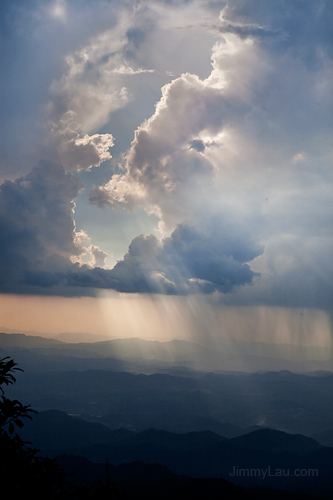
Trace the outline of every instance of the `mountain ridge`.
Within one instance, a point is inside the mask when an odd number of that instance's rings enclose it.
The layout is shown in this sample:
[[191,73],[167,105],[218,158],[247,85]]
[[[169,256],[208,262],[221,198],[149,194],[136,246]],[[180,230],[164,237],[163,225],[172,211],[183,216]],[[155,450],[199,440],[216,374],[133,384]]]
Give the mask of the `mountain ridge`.
[[[138,467],[150,471],[150,467],[156,467],[156,474],[158,478],[164,477],[185,476],[192,478],[221,478],[241,487],[262,487],[279,488],[284,487],[293,491],[302,491],[305,483],[308,493],[333,493],[330,470],[333,465],[333,448],[324,447],[307,437],[297,434],[290,434],[270,429],[261,429],[230,440],[208,431],[180,434],[153,429],[137,433],[124,430],[111,430],[106,428],[106,432],[111,436],[109,443],[102,442],[74,448],[70,447],[71,434],[76,425],[76,432],[80,435],[80,419],[52,411],[44,413],[49,419],[49,427],[36,424],[36,428],[47,437],[55,430],[55,420],[49,417],[60,417],[60,430],[64,434],[62,442],[68,446],[51,450],[41,449],[53,458],[70,454],[80,457],[79,461],[88,461],[101,464],[107,462],[113,474],[121,464],[125,472],[131,466],[135,475]],[[289,473],[282,484],[280,476],[272,472],[283,469],[288,471],[301,470],[317,470],[319,474],[308,477],[300,477]],[[88,428],[101,430],[99,424],[84,423],[86,434]],[[235,471],[250,470],[257,471],[254,475],[244,475],[235,473]],[[24,435],[22,431],[22,437],[29,438],[29,431]],[[64,424],[64,420],[72,424],[68,427]],[[104,440],[103,436],[99,434],[97,440]],[[54,442],[59,442],[54,434]],[[38,443],[32,441],[34,446]],[[268,466],[270,473],[267,475]]]
[[[23,334],[12,334],[0,333],[0,347],[14,354],[21,348],[29,349],[33,354],[47,358],[49,362],[52,356],[57,358],[58,367],[62,362],[68,364],[66,357],[93,359],[113,359],[116,366],[116,361],[128,364],[123,367],[128,371],[136,371],[151,372],[160,370],[181,368],[189,370],[206,372],[211,371],[226,371],[231,370],[249,372],[271,370],[287,370],[300,373],[311,371],[333,371],[333,359],[316,359],[290,360],[290,353],[283,358],[278,344],[274,347],[270,344],[263,348],[264,343],[252,344],[225,344],[225,350],[220,346],[220,350],[206,347],[194,342],[176,339],[164,342],[143,340],[138,338],[105,340],[97,342],[68,343],[53,339],[46,339],[42,337],[34,337]],[[254,354],[259,345],[264,354]],[[327,355],[333,355],[332,351],[327,351]],[[272,349],[274,356],[267,356],[268,352],[272,354]],[[135,363],[132,367],[127,363]],[[92,366],[92,361],[86,362]]]

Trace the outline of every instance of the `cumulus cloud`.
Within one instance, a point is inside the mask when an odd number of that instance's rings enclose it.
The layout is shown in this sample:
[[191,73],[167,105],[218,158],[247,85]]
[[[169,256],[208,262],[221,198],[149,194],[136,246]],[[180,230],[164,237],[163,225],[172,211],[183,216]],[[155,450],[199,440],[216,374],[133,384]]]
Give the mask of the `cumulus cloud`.
[[237,286],[253,283],[254,274],[246,263],[262,253],[263,247],[254,241],[250,234],[229,222],[227,223],[218,216],[210,220],[205,230],[184,224],[178,225],[171,235],[160,241],[153,235],[146,237],[142,235],[133,240],[126,255],[122,261],[118,262],[111,272],[112,277],[118,282],[117,290],[125,292],[183,293],[211,293],[217,290],[227,294]]
[[[329,22],[332,16],[332,1],[271,2],[234,0],[227,2],[145,2],[102,3],[105,21],[97,13],[86,32],[62,48],[58,70],[48,80],[44,123],[46,132],[40,139],[42,156],[60,162],[64,168],[46,162],[25,177],[3,184],[0,197],[3,233],[6,241],[2,249],[3,261],[3,290],[15,290],[19,287],[69,289],[113,288],[123,292],[147,292],[184,294],[221,292],[228,300],[280,303],[287,294],[291,303],[311,305],[310,282],[317,296],[311,302],[317,306],[329,307],[331,269],[327,256],[331,247],[330,210],[332,206],[331,145],[329,132],[332,126],[332,51]],[[116,143],[113,117],[120,120],[119,130],[136,129],[132,144],[119,163],[114,159],[109,179],[89,172],[90,202],[101,208],[143,209],[158,218],[160,237],[143,235],[134,238],[125,256],[111,270],[105,267],[106,254],[82,232],[76,232],[73,220],[73,202],[82,186],[79,180],[66,172],[90,169],[111,158],[110,148]],[[56,1],[39,11],[65,32],[74,27],[75,2]],[[141,111],[134,118],[122,113],[131,103]],[[210,47],[211,65],[202,62]],[[149,106],[142,98],[150,94]],[[153,72],[155,87],[149,87]],[[82,12],[90,11],[85,3]]]
[[104,269],[107,254],[91,243],[85,231],[76,231],[73,219],[74,199],[82,187],[81,182],[55,163],[43,163],[25,177],[3,183],[0,192],[0,222],[2,239],[1,252],[1,291],[14,292],[27,291],[39,293],[41,288],[59,287],[64,291],[66,287],[91,288],[112,288],[122,292],[139,292],[185,294],[198,292],[209,293],[215,291],[230,292],[236,286],[253,283],[254,274],[246,263],[262,253],[262,246],[257,244],[249,231],[219,217],[208,220],[205,229],[183,224],[178,225],[171,235],[161,241],[154,236],[139,236],[133,240],[126,255],[112,270]]
[[101,288],[111,288],[120,292],[131,293],[157,293],[183,295],[197,293],[210,294],[216,291],[227,293],[242,285],[254,283],[255,274],[246,262],[261,254],[263,250],[262,246],[253,241],[248,234],[248,241],[244,235],[239,236],[237,228],[227,227],[220,221],[215,220],[215,237],[209,233],[203,234],[200,229],[186,225],[179,225],[171,235],[161,241],[152,235],[148,236],[140,235],[133,240],[129,247],[128,253],[110,270],[101,269],[98,265],[98,259],[106,257],[99,249],[91,248],[97,267],[82,265],[53,273],[47,272],[37,274],[35,284],[31,279],[30,284],[40,285],[42,279],[46,283],[72,287]]
[[[90,201],[100,206],[141,206],[161,218],[161,228],[171,231],[176,225],[202,211],[209,211],[212,199],[218,201],[224,189],[226,170],[232,168],[239,172],[251,166],[251,153],[247,143],[252,142],[252,148],[261,146],[254,144],[257,138],[253,136],[258,127],[257,118],[253,110],[260,106],[261,95],[273,78],[267,55],[253,41],[243,40],[233,34],[229,34],[223,40],[215,44],[212,55],[212,72],[206,80],[201,80],[197,75],[184,74],[162,88],[162,98],[157,104],[155,114],[137,129],[131,148],[127,156],[126,171],[123,175],[117,174],[105,186],[93,188]],[[245,145],[245,152],[238,150],[241,142]]]
[[[214,176],[223,179],[223,170],[229,166],[250,177],[255,169],[269,167],[289,167],[289,158],[298,154],[304,145],[304,136],[310,141],[307,145],[308,151],[317,154],[323,140],[323,132],[330,121],[330,110],[319,109],[318,102],[331,102],[329,84],[332,67],[328,56],[326,38],[317,31],[329,9],[327,2],[306,2],[307,17],[310,11],[315,18],[307,41],[302,30],[291,31],[305,14],[292,5],[292,23],[289,14],[280,12],[278,24],[274,18],[275,8],[260,9],[261,2],[255,2],[253,11],[246,2],[238,1],[228,3],[221,13],[221,31],[223,35],[213,48],[212,57],[212,72],[206,80],[202,80],[195,75],[184,74],[162,88],[162,96],[152,117],[138,128],[127,158],[126,173],[111,180],[109,184],[99,188],[103,204],[133,204],[136,198],[138,205],[145,203],[147,207],[166,218],[168,209],[160,207],[168,196],[170,200],[170,205],[182,198],[189,178],[202,173],[206,178]],[[268,44],[259,31],[255,37],[249,28],[255,26],[255,18],[272,33],[273,41]],[[317,48],[317,66],[313,67],[310,59],[303,56],[305,51],[310,50],[315,37]],[[226,23],[248,28],[246,36],[224,28]],[[215,143],[215,156],[204,151],[206,143]],[[277,27],[285,31],[285,37],[281,40]],[[97,190],[94,189],[92,200],[98,202]],[[220,158],[216,162],[217,150]],[[303,118],[311,116],[311,121]]]
[[[245,220],[252,226],[253,237],[270,248],[271,255],[281,251],[280,243],[286,234],[293,236],[302,233],[301,246],[305,252],[315,234],[310,222],[314,216],[299,218],[299,203],[305,192],[309,206],[314,207],[323,194],[323,179],[329,179],[328,154],[330,147],[326,128],[331,127],[331,93],[328,84],[332,70],[326,18],[331,8],[327,2],[304,2],[302,10],[295,4],[288,9],[277,9],[273,6],[262,8],[262,2],[250,3],[236,0],[227,3],[221,12],[219,23],[205,23],[201,29],[215,29],[220,37],[212,49],[212,72],[205,80],[186,72],[162,88],[162,96],[153,115],[138,128],[126,159],[125,172],[115,175],[103,186],[92,188],[89,201],[101,207],[126,207],[130,210],[140,207],[160,218],[160,231],[174,240],[179,228],[192,227],[211,245],[217,233],[205,230],[205,221],[213,218],[217,212],[223,218],[233,215],[236,225]],[[151,244],[142,255],[133,257],[132,250],[114,269],[115,273],[131,267],[151,269],[145,273],[171,289],[177,281],[171,272],[166,272],[161,263],[169,245],[166,240],[144,239],[133,240],[135,248]],[[191,266],[191,256],[185,252],[175,268],[182,269],[180,276],[215,283],[215,289],[225,292],[229,289],[209,279],[207,272],[200,275]],[[300,260],[292,266],[294,275],[313,274],[317,266],[315,260]],[[324,211],[316,210],[317,222],[326,234],[326,245],[331,244],[328,220]],[[282,290],[287,282],[286,274],[277,266],[270,281]],[[256,258],[255,265],[263,261],[258,251],[241,264]],[[211,269],[221,270],[217,261],[207,258]],[[298,290],[300,303],[305,295],[301,285]],[[224,245],[228,244],[230,235],[227,231],[224,235]],[[226,256],[222,245],[220,249],[221,260]],[[305,19],[308,32],[300,26]],[[151,258],[147,264],[144,256],[151,253]],[[284,210],[287,198],[289,210]]]
[[[81,250],[75,243],[75,225],[73,220],[74,200],[83,186],[79,179],[69,174],[65,173],[62,167],[54,163],[41,163],[25,177],[3,183],[0,188],[0,208],[1,244],[0,248],[1,260],[1,291],[15,291],[32,280],[32,274],[36,272],[41,276],[45,270],[54,272],[65,268],[71,264],[70,257],[74,255],[79,255]],[[54,280],[45,280],[44,286],[51,286]]]
[[114,145],[113,136],[110,134],[95,134],[91,136],[87,134],[80,134],[73,130],[67,128],[56,133],[57,152],[61,162],[66,168],[66,170],[88,170],[92,167],[98,167],[104,161],[112,158],[109,149]]
[[[0,176],[12,179],[26,173],[42,158],[60,163],[68,170],[88,170],[111,158],[110,149],[114,142],[112,133],[100,133],[99,129],[108,122],[110,115],[127,104],[131,98],[128,86],[133,77],[152,70],[146,67],[142,68],[131,55],[133,44],[131,32],[135,23],[135,10],[131,2],[123,2],[121,6],[116,2],[96,2],[94,9],[89,3],[58,1],[26,3],[20,0],[14,4],[6,1],[1,4],[1,15],[4,22],[2,62],[6,78],[2,83],[1,91],[7,104],[3,111],[8,126],[4,128],[2,148],[3,161],[0,167]],[[16,136],[11,132],[15,128]]]
[[98,205],[123,206],[144,206],[149,212],[157,214],[169,229],[173,228],[185,218],[198,202],[197,189],[201,186],[211,184],[211,180],[214,175],[214,167],[206,158],[198,154],[198,144],[204,144],[196,137],[205,130],[207,134],[217,134],[228,112],[228,106],[219,90],[202,81],[195,75],[186,74],[162,88],[162,98],[158,104],[154,115],[138,128],[128,156],[125,175],[115,175],[106,186],[93,189],[90,200]]
[[129,16],[123,13],[116,27],[92,38],[88,44],[66,57],[66,72],[59,80],[54,80],[50,89],[51,98],[48,104],[47,110],[50,126],[50,132],[47,144],[47,149],[53,151],[57,154],[62,165],[68,170],[88,170],[92,167],[98,167],[104,160],[112,159],[109,150],[114,144],[113,135],[108,133],[88,135],[107,123],[111,114],[128,103],[129,98],[125,83],[127,78],[150,70],[131,67],[125,56],[128,49],[129,41],[127,34],[130,24]]
[[[1,236],[0,255],[0,291],[7,293],[18,293],[74,295],[93,294],[93,287],[114,288],[114,281],[105,268],[106,253],[97,246],[90,244],[90,239],[84,231],[76,231],[73,215],[75,207],[74,200],[83,186],[78,178],[66,172],[62,166],[51,162],[42,162],[26,176],[12,181],[7,181],[0,186],[0,232]],[[86,293],[83,288],[89,289]]]
[[94,267],[105,268],[107,267],[105,262],[108,256],[108,254],[102,250],[97,246],[91,244],[91,239],[86,232],[82,230],[75,232],[74,242],[76,246],[80,249],[80,253],[71,256],[70,259],[72,263],[77,263],[81,266],[88,266],[92,268]]

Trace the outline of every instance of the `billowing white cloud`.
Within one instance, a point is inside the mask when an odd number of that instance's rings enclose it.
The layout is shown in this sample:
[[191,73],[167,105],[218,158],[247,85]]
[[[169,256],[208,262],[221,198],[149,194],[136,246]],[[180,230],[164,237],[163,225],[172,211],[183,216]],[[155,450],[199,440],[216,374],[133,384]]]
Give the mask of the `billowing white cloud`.
[[113,138],[112,134],[95,134],[91,136],[87,134],[80,134],[69,128],[64,129],[55,134],[56,140],[57,156],[59,157],[61,164],[65,166],[67,170],[88,170],[92,167],[98,167],[103,161],[111,159],[112,157],[109,150],[114,144]]
[[[324,275],[328,269],[321,257],[320,245],[312,245],[320,226],[322,243],[325,248],[332,246],[329,215],[332,205],[332,191],[324,187],[330,177],[329,156],[331,149],[326,128],[331,126],[331,94],[328,83],[332,77],[332,62],[326,36],[319,27],[327,27],[324,18],[330,8],[326,2],[305,2],[306,15],[293,5],[290,14],[280,12],[276,23],[274,7],[266,6],[260,16],[258,2],[254,2],[254,10],[249,9],[248,2],[229,2],[221,12],[219,22],[205,24],[206,29],[214,29],[220,36],[212,50],[212,73],[204,80],[193,74],[183,74],[162,88],[162,96],[153,115],[138,128],[126,159],[125,172],[116,174],[105,186],[92,188],[90,201],[102,207],[141,207],[160,218],[160,230],[168,236],[180,223],[194,225],[208,240],[215,235],[203,231],[206,221],[218,216],[224,218],[231,215],[236,226],[247,220],[252,230],[253,237],[268,247],[267,254],[272,259],[282,259],[288,267],[271,266],[270,272],[264,264],[265,254],[255,260],[255,268],[261,273],[266,273],[273,288],[272,302],[288,288],[288,273],[293,274],[293,283],[299,283],[297,302],[302,303],[303,297],[309,305],[309,295],[301,284],[304,276]],[[311,13],[314,17],[307,37],[297,23]],[[294,255],[288,259],[282,249],[286,238],[293,242],[289,251]],[[116,266],[115,271],[127,266],[133,261],[130,253]],[[168,276],[156,262],[159,279]],[[267,300],[267,288],[258,300]],[[179,268],[186,268],[187,254]],[[245,240],[239,239],[239,246],[246,248]],[[138,244],[146,245],[145,240],[133,240]],[[140,268],[140,259],[136,259],[136,268]],[[323,286],[328,297],[330,287]],[[165,240],[160,242],[165,253]],[[228,243],[229,233],[223,236]],[[221,258],[225,253],[221,245]],[[322,207],[325,198],[326,210]]]
[[103,268],[107,268],[105,261],[107,260],[108,254],[100,249],[99,247],[91,244],[91,239],[83,230],[75,232],[74,242],[77,248],[81,250],[79,254],[75,254],[70,257],[71,262],[80,264],[82,266],[96,267]]
[[[34,287],[57,285],[60,291],[74,285],[79,289],[102,287],[130,292],[189,293],[219,291],[226,301],[303,304],[327,307],[331,293],[329,250],[332,246],[331,222],[332,190],[331,154],[332,104],[331,82],[333,70],[329,20],[332,14],[332,2],[307,0],[301,2],[225,1],[129,2],[98,2],[93,10],[85,3],[80,11],[76,2],[54,1],[36,11],[47,27],[69,34],[57,55],[57,70],[47,76],[41,107],[45,110],[42,122],[44,130],[35,146],[41,156],[61,163],[66,171],[89,171],[82,176],[91,187],[90,202],[100,207],[123,208],[133,212],[138,208],[158,217],[160,236],[142,235],[134,238],[126,255],[111,269],[105,269],[105,254],[99,241],[80,240],[73,221],[72,204],[80,189],[78,180],[58,168],[54,186],[55,205],[64,206],[61,190],[63,180],[76,187],[66,199],[66,210],[59,219],[45,218],[59,236],[58,246],[44,236],[46,225],[34,205],[27,205],[33,219],[26,220],[30,242],[24,255],[14,243],[24,236],[23,223],[12,225],[18,236],[14,238],[7,224],[8,246],[5,254],[9,260],[9,248],[12,243],[19,263],[21,285]],[[29,175],[3,185],[2,200],[4,211],[14,205],[16,221],[25,221],[23,201],[33,194],[37,180],[34,169]],[[117,145],[117,133],[126,135],[124,150],[135,127],[134,139],[128,151],[120,150],[114,155],[108,181],[105,171],[99,176],[92,168],[111,158],[110,148]],[[45,39],[42,23],[38,21],[35,38]],[[45,164],[45,172],[39,167],[39,177],[49,179],[51,169]],[[3,201],[14,190],[21,203]],[[43,215],[48,204],[36,196]],[[84,21],[80,29],[74,21],[75,12]],[[26,167],[14,167],[13,178]],[[22,133],[22,143],[31,141]]]
[[125,83],[126,78],[148,71],[139,67],[133,68],[126,59],[126,53],[129,43],[127,32],[130,26],[131,17],[124,13],[120,18],[116,27],[92,38],[89,43],[82,48],[66,57],[66,73],[58,80],[53,81],[50,90],[51,97],[47,109],[50,131],[46,149],[55,153],[66,170],[87,170],[93,167],[99,166],[102,162],[112,158],[109,149],[115,144],[111,133],[90,133],[98,130],[107,123],[112,113],[127,104],[129,98]]
[[[100,205],[142,205],[149,211],[161,217],[170,229],[182,221],[199,201],[196,192],[202,183],[209,183],[214,173],[213,165],[191,147],[191,143],[202,130],[204,123],[211,123],[210,129],[217,131],[219,126],[214,124],[214,107],[222,98],[219,92],[209,87],[196,76],[186,74],[162,89],[162,99],[157,105],[155,114],[136,131],[135,138],[127,159],[127,172],[123,175],[116,175],[105,187],[93,189],[90,200]],[[223,115],[220,110],[222,102],[220,102],[219,113],[215,118],[217,123],[223,122]]]
[[20,0],[14,4],[3,2],[1,9],[1,15],[5,25],[3,40],[2,62],[7,78],[3,84],[2,93],[7,104],[4,110],[4,117],[8,125],[4,129],[2,149],[3,161],[0,167],[0,182],[7,178],[13,179],[27,173],[41,158],[62,163],[66,170],[88,170],[111,158],[110,149],[114,142],[112,133],[100,133],[99,129],[107,123],[112,113],[125,106],[132,97],[127,88],[132,77],[152,70],[147,67],[142,68],[131,56],[132,41],[131,30],[135,24],[136,10],[132,2],[124,2],[120,5],[116,2],[96,2],[94,9],[89,3],[56,1],[26,3]]

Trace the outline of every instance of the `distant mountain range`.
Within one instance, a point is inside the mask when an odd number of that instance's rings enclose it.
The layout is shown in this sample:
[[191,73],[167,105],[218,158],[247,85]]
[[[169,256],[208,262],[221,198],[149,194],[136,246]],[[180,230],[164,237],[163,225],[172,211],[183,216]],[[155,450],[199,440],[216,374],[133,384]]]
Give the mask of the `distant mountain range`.
[[9,397],[17,399],[40,411],[56,409],[81,416],[87,420],[103,423],[114,429],[125,428],[140,431],[154,427],[174,432],[209,430],[230,437],[238,435],[250,428],[267,427],[293,433],[299,433],[310,436],[317,433],[332,429],[333,409],[333,374],[318,376],[300,375],[284,371],[249,374],[228,373],[224,374],[197,374],[191,377],[160,374],[146,375],[107,370],[97,370],[75,371],[66,371],[17,373],[17,384],[6,388]]
[[[0,334],[0,356],[9,355],[25,370],[25,374],[17,373],[17,384],[8,388],[9,394],[40,411],[56,409],[81,416],[87,420],[103,423],[112,428],[125,428],[137,431],[154,428],[175,432],[210,430],[226,437],[233,437],[253,429],[268,427],[292,433],[300,433],[308,436],[331,431],[333,418],[333,372],[316,372],[306,376],[288,371],[273,372],[274,368],[260,373],[245,373],[233,371],[218,373],[209,373],[194,370],[198,362],[204,367],[227,357],[219,352],[186,341],[156,342],[127,339],[85,344],[68,344],[52,339],[20,334]],[[319,438],[324,444],[331,443],[329,436]]]
[[[35,336],[49,339],[53,339],[61,341],[70,343],[87,342],[87,343],[103,341],[110,340],[110,335],[92,334],[88,332],[64,332],[55,334],[53,333],[44,334],[40,332],[34,331],[27,331],[25,330],[18,333],[28,336]],[[18,330],[6,328],[7,327],[0,326],[0,332],[11,334],[17,334]]]
[[117,339],[98,342],[80,343],[66,343],[59,340],[21,334],[12,334],[0,333],[0,349],[13,354],[28,369],[48,370],[75,369],[99,368],[107,369],[146,373],[165,372],[169,370],[181,369],[207,372],[232,371],[248,372],[274,370],[288,370],[298,374],[310,371],[333,371],[333,350],[316,347],[305,347],[283,344],[245,343],[238,343],[223,339],[218,340],[210,347],[205,347],[196,343],[182,340],[173,340],[168,342],[148,341],[136,338],[128,339]]

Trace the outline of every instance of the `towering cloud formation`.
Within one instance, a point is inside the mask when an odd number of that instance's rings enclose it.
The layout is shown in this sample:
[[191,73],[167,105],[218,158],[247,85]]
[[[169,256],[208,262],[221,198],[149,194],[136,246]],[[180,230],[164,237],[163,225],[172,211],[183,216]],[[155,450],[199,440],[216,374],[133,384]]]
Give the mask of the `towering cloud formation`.
[[[235,0],[222,2],[150,2],[96,3],[99,14],[92,13],[88,22],[89,7],[85,4],[82,9],[87,38],[80,31],[61,52],[62,58],[57,71],[48,82],[47,104],[44,108],[45,131],[38,149],[42,156],[58,163],[44,162],[27,175],[2,185],[0,194],[3,234],[3,290],[36,290],[40,286],[68,294],[68,287],[85,288],[103,287],[125,292],[150,292],[183,294],[237,291],[232,300],[329,307],[332,290],[328,276],[332,275],[330,216],[332,201],[330,154],[332,57],[329,22],[332,12],[332,1],[271,2]],[[143,210],[159,219],[159,236],[137,234],[124,257],[111,269],[105,269],[106,254],[82,232],[76,232],[73,220],[73,201],[83,186],[73,173],[83,169],[89,185],[95,184],[89,195],[91,204],[101,208]],[[136,121],[126,113],[137,106],[140,111],[134,138],[127,152],[119,151],[108,180],[103,185],[94,168],[111,158],[110,148],[117,143],[117,120],[126,131]],[[38,12],[67,33],[74,26],[73,15],[78,9],[75,2],[51,2],[48,9],[39,8]],[[210,42],[211,70],[201,70],[194,60],[204,61],[205,47]],[[143,88],[149,92],[150,102],[142,105]]]
[[[190,74],[183,74],[164,87],[154,115],[139,127],[128,155],[125,174],[115,174],[106,186],[93,188],[90,194],[91,202],[101,207],[143,207],[160,218],[160,229],[171,236],[160,241],[141,237],[134,240],[127,255],[113,270],[123,278],[133,273],[132,290],[141,290],[136,271],[140,271],[171,288],[183,278],[192,279],[190,289],[201,279],[208,282],[200,285],[202,290],[229,291],[235,285],[253,282],[253,272],[229,275],[227,260],[234,257],[229,247],[244,249],[245,260],[237,262],[242,266],[262,254],[262,246],[256,245],[256,251],[247,252],[249,241],[244,230],[244,220],[251,226],[252,240],[266,244],[266,253],[258,260],[257,269],[270,275],[274,286],[270,291],[271,301],[285,301],[282,295],[299,295],[298,306],[304,301],[309,304],[316,294],[324,304],[330,300],[330,288],[322,272],[310,272],[309,263],[314,258],[313,249],[315,244],[326,269],[331,267],[324,250],[332,244],[325,215],[312,207],[321,204],[318,194],[324,195],[322,183],[329,166],[326,155],[329,148],[325,129],[329,124],[329,116],[320,103],[330,101],[328,82],[331,70],[327,50],[327,39],[322,35],[316,35],[328,5],[307,3],[308,14],[312,12],[314,19],[308,39],[296,23],[301,14],[294,4],[288,14],[279,14],[277,23],[273,10],[260,8],[256,2],[250,10],[246,2],[229,2],[221,12],[219,22],[211,27],[221,34],[212,51],[212,73],[204,80]],[[320,231],[320,243],[313,243],[319,235],[314,226],[309,234],[309,221],[314,218],[327,228]],[[239,233],[236,246],[231,232],[220,229],[226,219],[232,222],[234,230]],[[286,238],[292,243],[281,267],[283,242]],[[196,252],[196,264],[187,249],[189,233]],[[165,273],[160,261],[169,262],[178,273]],[[321,294],[309,292],[308,273],[312,275],[312,286],[322,290]],[[315,161],[320,166],[316,173],[312,170]],[[175,235],[179,244],[175,259]],[[296,258],[294,242],[301,257]],[[207,220],[214,220],[216,224],[207,224]],[[303,206],[301,217],[297,208]],[[202,251],[204,245],[212,251]],[[293,281],[286,277],[293,274]]]

